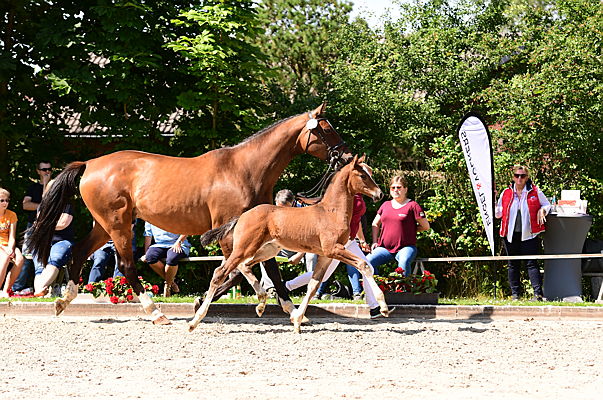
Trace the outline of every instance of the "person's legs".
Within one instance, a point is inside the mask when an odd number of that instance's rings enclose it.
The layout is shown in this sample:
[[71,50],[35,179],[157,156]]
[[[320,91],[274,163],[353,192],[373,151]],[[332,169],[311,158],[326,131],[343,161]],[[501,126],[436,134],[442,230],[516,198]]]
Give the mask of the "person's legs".
[[174,282],[178,269],[178,261],[183,258],[187,256],[184,252],[178,253],[173,251],[169,249],[166,255],[165,278],[164,296],[167,297],[171,296],[172,293],[179,293],[179,288]]
[[[33,284],[34,268],[34,261],[31,259],[33,258],[29,252],[25,244],[28,238],[28,235],[26,235],[23,242],[22,253],[24,257],[24,263],[22,267],[19,275],[15,281],[13,285],[12,290],[15,292],[28,288]],[[28,222],[26,229],[28,230],[32,226],[32,222]]]
[[394,255],[393,255],[386,249],[382,247],[376,247],[371,253],[366,256],[366,258],[369,263],[374,269],[374,275],[379,275],[377,267],[387,263],[395,259]]
[[360,282],[360,278],[361,274],[356,268],[351,265],[346,264],[346,268],[349,280],[351,285],[354,298],[361,296],[363,290]]
[[[0,285],[3,285],[5,280],[6,274],[7,276],[8,267],[11,261],[6,251],[1,248],[0,249]],[[0,297],[8,297],[8,293],[6,293],[2,291],[0,291]]]
[[91,268],[89,276],[88,283],[93,283],[98,282],[102,280],[106,273],[107,267],[113,256],[107,252],[105,248],[101,247],[92,254],[90,258],[92,260],[93,264]]
[[154,247],[150,247],[147,251],[145,255],[146,261],[154,272],[155,272],[165,281],[165,265],[162,260],[167,256],[168,249],[166,248]]
[[[530,259],[532,260],[527,260],[526,265],[528,273],[529,278],[532,286],[534,290],[534,297],[537,299],[542,299],[543,295],[542,282],[542,278],[538,264],[536,260]],[[539,240],[536,236],[535,238],[521,242],[521,251],[522,255],[535,255],[539,254]]]
[[411,275],[411,263],[415,258],[417,254],[417,250],[416,246],[406,246],[398,251],[395,257],[398,264],[398,267],[403,268],[405,277]]
[[12,288],[14,283],[21,271],[22,267],[24,263],[24,258],[21,252],[18,248],[15,248],[15,255],[12,261],[12,267],[8,272],[6,276],[6,281],[3,290],[3,292],[7,293],[12,292]]
[[38,269],[36,269],[36,276],[34,282],[34,288],[35,294],[33,295],[40,296],[46,294],[50,285],[54,282],[59,273],[59,268],[65,266],[69,261],[71,257],[71,250],[73,243],[66,240],[62,240],[52,245],[47,265],[38,274]]
[[[511,292],[513,299],[518,299],[521,293],[520,272],[521,264],[521,260],[508,260],[508,279]],[[505,237],[504,239],[504,243],[506,251],[509,256],[518,255],[520,254],[520,249],[521,239],[520,234],[514,234],[513,242],[509,242]]]

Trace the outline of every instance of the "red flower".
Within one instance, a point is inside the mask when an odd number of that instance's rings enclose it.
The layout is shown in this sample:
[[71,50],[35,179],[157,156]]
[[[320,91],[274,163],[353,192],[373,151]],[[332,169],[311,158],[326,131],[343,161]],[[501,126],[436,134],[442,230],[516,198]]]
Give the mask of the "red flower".
[[126,296],[126,299],[127,301],[131,301],[135,298],[130,294]]
[[113,304],[117,304],[119,302],[119,298],[116,296],[112,296],[111,295],[110,300]]
[[156,295],[159,291],[159,287],[157,285],[153,285],[152,288],[152,292]]
[[87,284],[86,286],[85,284],[85,289],[90,292],[93,292],[94,288],[94,285],[92,284]]
[[113,283],[113,279],[114,278],[110,277],[104,281],[106,282],[104,283]]
[[399,267],[395,269],[395,272],[399,274],[404,274],[404,269],[401,267]]
[[127,290],[127,294],[131,295],[133,292],[132,288],[130,288]]
[[79,284],[82,284],[83,282],[83,277],[80,277],[79,280]]
[[122,284],[126,284],[127,282],[127,281],[126,277],[122,276],[121,278],[120,276],[120,283]]

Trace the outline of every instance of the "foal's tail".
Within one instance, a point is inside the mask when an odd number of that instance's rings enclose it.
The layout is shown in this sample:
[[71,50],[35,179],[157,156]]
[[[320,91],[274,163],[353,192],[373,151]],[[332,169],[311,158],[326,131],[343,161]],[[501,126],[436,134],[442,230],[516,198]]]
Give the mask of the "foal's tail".
[[83,173],[86,167],[86,162],[71,162],[52,182],[51,186],[45,194],[38,208],[38,215],[33,225],[26,233],[26,241],[27,247],[37,259],[46,264],[49,256],[51,245],[51,239],[54,233],[56,225],[60,217],[69,201],[78,191],[77,185],[78,179]]
[[235,217],[225,224],[217,228],[211,230],[200,236],[200,244],[204,247],[208,245],[223,239],[233,230],[235,226],[238,221],[239,217]]

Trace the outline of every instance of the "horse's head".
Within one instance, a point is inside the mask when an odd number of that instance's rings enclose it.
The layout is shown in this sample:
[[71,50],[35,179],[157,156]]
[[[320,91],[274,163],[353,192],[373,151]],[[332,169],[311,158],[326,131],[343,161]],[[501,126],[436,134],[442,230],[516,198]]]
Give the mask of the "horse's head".
[[373,201],[378,201],[383,197],[383,193],[372,177],[372,171],[368,165],[364,163],[365,159],[365,155],[359,158],[356,154],[350,163],[343,168],[342,173],[347,169],[349,174],[348,183],[348,188],[352,194],[360,193],[365,195],[371,197]]
[[324,111],[327,103],[323,103],[322,105],[307,114],[304,119],[305,125],[301,130],[298,136],[297,145],[306,153],[326,161],[335,169],[345,164],[351,159],[352,155],[347,145],[340,136],[328,120],[324,116]]

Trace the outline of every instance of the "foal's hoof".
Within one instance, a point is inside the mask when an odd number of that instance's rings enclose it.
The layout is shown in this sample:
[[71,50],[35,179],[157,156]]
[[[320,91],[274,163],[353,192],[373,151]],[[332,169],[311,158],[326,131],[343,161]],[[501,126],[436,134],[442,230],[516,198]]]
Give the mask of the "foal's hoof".
[[256,313],[258,317],[262,317],[263,314],[265,310],[265,304],[258,304],[256,307]]
[[201,306],[202,302],[202,298],[200,297],[196,297],[194,301],[194,313],[198,312],[197,311]]
[[55,315],[57,316],[61,314],[66,308],[67,307],[67,303],[63,300],[62,299],[59,299],[55,300]]
[[153,324],[156,325],[171,325],[171,321],[164,315],[161,315],[161,316],[154,320],[153,319]]
[[192,324],[189,324],[188,331],[191,332],[196,328],[196,326]]

